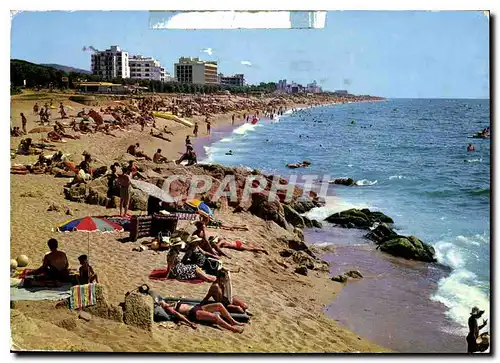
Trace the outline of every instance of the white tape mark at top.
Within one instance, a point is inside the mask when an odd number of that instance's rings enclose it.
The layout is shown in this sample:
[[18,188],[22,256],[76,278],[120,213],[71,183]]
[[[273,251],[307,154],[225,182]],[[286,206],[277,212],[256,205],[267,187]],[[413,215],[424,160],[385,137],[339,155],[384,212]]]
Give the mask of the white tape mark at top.
[[242,11],[150,11],[149,24],[151,29],[319,29],[324,28],[326,20],[326,11],[262,11],[256,12]]

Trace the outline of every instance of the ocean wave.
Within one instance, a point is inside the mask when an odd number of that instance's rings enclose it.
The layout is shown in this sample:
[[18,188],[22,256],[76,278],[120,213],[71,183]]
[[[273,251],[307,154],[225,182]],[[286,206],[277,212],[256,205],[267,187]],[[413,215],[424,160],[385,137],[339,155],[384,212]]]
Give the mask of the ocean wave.
[[245,123],[234,130],[233,133],[240,135],[243,135],[251,131],[255,130],[256,127],[261,126],[257,123],[258,124]]
[[224,138],[219,141],[220,142],[229,142],[233,140],[232,138],[226,137],[228,138]]
[[473,163],[480,163],[482,162],[482,158],[478,159],[465,159],[464,162]]
[[397,179],[401,179],[405,178],[404,176],[400,175],[392,175],[394,176],[390,176],[389,179],[390,180]]
[[490,193],[490,188],[480,188],[476,189],[467,191],[468,194],[473,195],[489,195]]
[[376,184],[377,184],[378,180],[372,181],[365,179],[361,179],[363,180],[357,180],[355,184],[359,186],[370,186]]
[[322,221],[332,214],[343,211],[348,209],[355,208],[361,209],[364,208],[371,208],[366,204],[353,204],[334,196],[329,196],[325,198],[325,206],[311,209],[303,215],[310,219],[314,219]]
[[476,234],[475,236],[469,237],[461,235],[459,235],[455,238],[459,241],[464,243],[465,244],[470,244],[477,245],[486,244],[490,242],[490,237],[486,235],[482,235]]
[[486,319],[488,315],[489,302],[489,298],[477,287],[478,283],[475,274],[465,269],[456,269],[448,277],[441,279],[438,283],[438,288],[435,294],[431,296],[431,300],[439,302],[445,305],[449,309],[446,313],[447,316],[462,326],[462,330],[458,334],[467,334],[467,324],[470,313],[471,306],[476,306],[486,310],[484,317]]

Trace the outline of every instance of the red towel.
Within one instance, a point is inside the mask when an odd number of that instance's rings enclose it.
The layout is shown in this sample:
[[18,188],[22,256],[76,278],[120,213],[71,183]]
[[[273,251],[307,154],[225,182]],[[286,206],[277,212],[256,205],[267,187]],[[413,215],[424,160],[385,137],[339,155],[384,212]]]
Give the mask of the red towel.
[[149,278],[149,279],[156,280],[176,280],[180,282],[183,282],[193,284],[197,284],[202,283],[205,281],[199,279],[183,280],[178,279],[174,278],[167,278],[168,273],[168,269],[164,268],[165,269],[155,269],[150,273]]

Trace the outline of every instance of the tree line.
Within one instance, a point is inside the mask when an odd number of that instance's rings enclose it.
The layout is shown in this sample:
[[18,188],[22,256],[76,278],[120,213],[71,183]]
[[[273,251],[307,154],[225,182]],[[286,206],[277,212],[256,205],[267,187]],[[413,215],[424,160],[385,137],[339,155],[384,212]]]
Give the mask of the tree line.
[[[93,82],[105,81],[99,76],[73,72],[67,72],[50,67],[44,66],[21,60],[12,59],[10,63],[10,71],[11,93],[14,94],[20,93],[22,88],[36,88],[74,89],[77,83],[83,81],[95,81]],[[255,92],[270,93],[276,90],[277,86],[275,82],[261,83],[258,85],[230,86],[215,84],[199,85],[201,84],[184,84],[176,82],[163,82],[154,80],[120,79],[105,80],[109,82],[126,85],[137,85],[143,87],[147,87],[150,92],[165,93],[215,93],[225,91],[229,91],[234,94],[241,94]],[[63,81],[63,77],[67,77],[67,82]]]

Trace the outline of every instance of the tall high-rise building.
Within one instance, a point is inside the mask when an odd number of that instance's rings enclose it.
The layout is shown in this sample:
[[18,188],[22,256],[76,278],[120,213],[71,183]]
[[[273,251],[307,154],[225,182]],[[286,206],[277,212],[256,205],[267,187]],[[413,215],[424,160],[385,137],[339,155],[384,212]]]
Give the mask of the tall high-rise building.
[[174,64],[174,76],[176,81],[181,83],[204,84],[218,84],[217,65],[217,61],[202,61],[198,58],[193,58],[181,57],[178,62]]
[[129,57],[128,52],[122,51],[119,46],[111,46],[108,50],[94,52],[91,56],[91,70],[93,75],[101,76],[103,79],[126,78],[130,78]]

